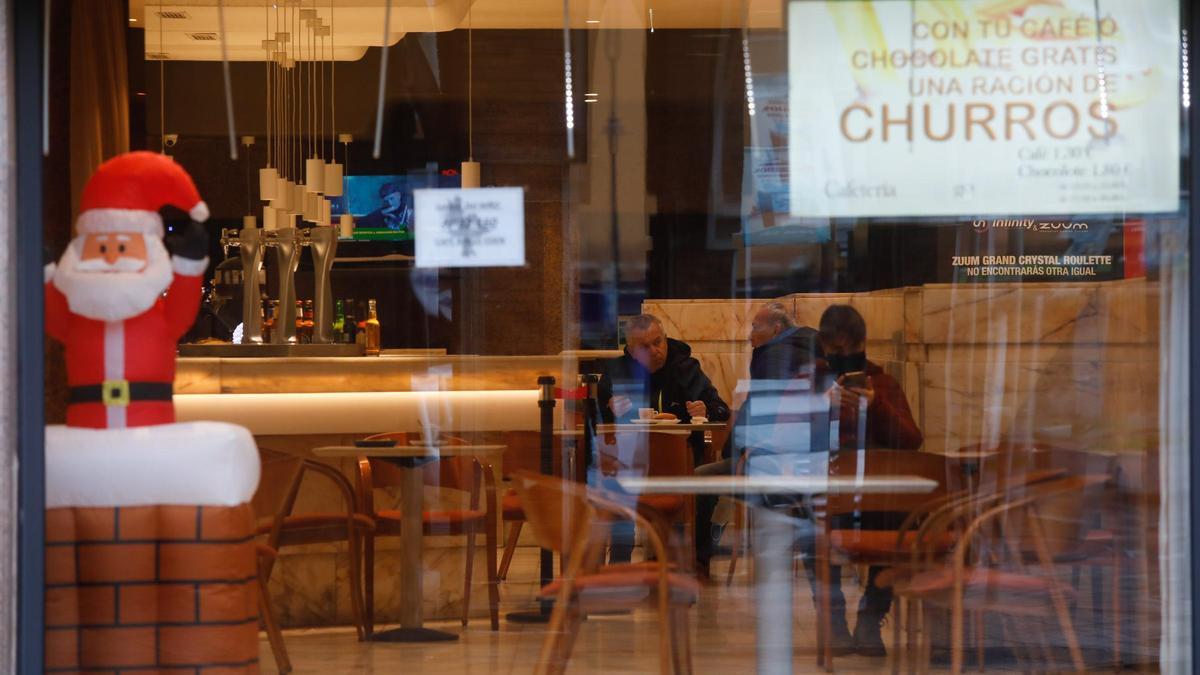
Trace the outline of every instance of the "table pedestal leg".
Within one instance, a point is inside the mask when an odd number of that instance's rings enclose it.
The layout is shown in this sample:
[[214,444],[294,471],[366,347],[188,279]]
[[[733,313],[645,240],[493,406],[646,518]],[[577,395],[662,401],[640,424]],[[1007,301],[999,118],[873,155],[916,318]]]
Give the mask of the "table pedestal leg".
[[423,580],[422,554],[423,472],[420,466],[405,466],[400,467],[403,477],[402,491],[401,558],[400,574],[401,590],[400,628],[375,633],[371,637],[371,641],[402,642],[448,641],[458,639],[456,634],[424,628],[422,624]]
[[792,559],[794,528],[792,520],[769,509],[757,509],[754,532],[756,621],[757,627],[757,672],[761,675],[790,675],[792,671],[793,638],[792,631],[792,613],[793,597],[792,582],[793,570]]

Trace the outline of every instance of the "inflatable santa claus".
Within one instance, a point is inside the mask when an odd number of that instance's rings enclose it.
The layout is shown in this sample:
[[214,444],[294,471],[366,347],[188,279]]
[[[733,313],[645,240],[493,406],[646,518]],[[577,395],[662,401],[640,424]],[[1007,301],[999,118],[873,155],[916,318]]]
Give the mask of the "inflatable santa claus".
[[[69,396],[67,426],[115,429],[175,422],[172,394],[177,342],[193,323],[199,307],[203,274],[207,266],[207,237],[200,223],[210,215],[190,176],[172,158],[153,152],[131,152],[102,163],[85,187],[76,224],[77,234],[57,263],[46,266],[45,317],[48,334],[65,345]],[[172,243],[173,256],[163,244],[164,228],[159,210],[168,204],[187,212],[193,221]]]

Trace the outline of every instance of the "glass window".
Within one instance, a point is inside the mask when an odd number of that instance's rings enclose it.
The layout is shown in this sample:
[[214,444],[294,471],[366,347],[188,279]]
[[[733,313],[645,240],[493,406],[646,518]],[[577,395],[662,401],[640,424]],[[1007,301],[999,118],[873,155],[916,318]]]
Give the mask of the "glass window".
[[[54,7],[44,236],[60,260],[48,289],[47,329],[66,349],[49,355],[48,421],[77,429],[213,421],[244,427],[253,438],[260,480],[241,500],[256,517],[266,631],[255,644],[261,662],[327,670],[410,667],[416,660],[490,672],[647,670],[780,672],[924,666],[1097,671],[1128,666],[1180,671],[1191,666],[1189,259],[1188,15],[1178,0],[504,1],[215,3]],[[170,156],[169,167],[106,172],[105,161],[136,150]],[[135,323],[156,310],[180,323],[178,344],[155,323],[146,344],[116,341],[148,331]]]

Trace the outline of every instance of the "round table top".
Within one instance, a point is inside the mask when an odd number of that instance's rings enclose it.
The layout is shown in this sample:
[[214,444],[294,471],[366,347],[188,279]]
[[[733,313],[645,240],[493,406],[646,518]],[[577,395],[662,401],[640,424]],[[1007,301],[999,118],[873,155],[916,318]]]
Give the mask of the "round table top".
[[923,477],[902,475],[857,477],[845,476],[746,476],[723,475],[719,476],[660,476],[652,477],[636,476],[620,477],[616,479],[623,489],[631,493],[719,494],[742,493],[771,494],[815,494],[876,493],[880,494],[927,493],[937,488],[937,482]]
[[425,445],[398,445],[390,447],[327,446],[315,448],[312,452],[319,457],[351,457],[366,456],[380,458],[427,458],[464,456],[499,453],[508,446],[500,444],[429,446]]

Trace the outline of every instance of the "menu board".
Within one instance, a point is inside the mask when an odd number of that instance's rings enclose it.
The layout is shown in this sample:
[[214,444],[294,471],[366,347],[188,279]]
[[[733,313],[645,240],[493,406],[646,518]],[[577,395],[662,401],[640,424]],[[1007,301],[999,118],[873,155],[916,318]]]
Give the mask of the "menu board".
[[790,210],[797,217],[928,216],[1171,212],[1178,208],[1180,183],[1180,33],[1178,0],[1001,0],[825,1],[792,0],[788,17]]

